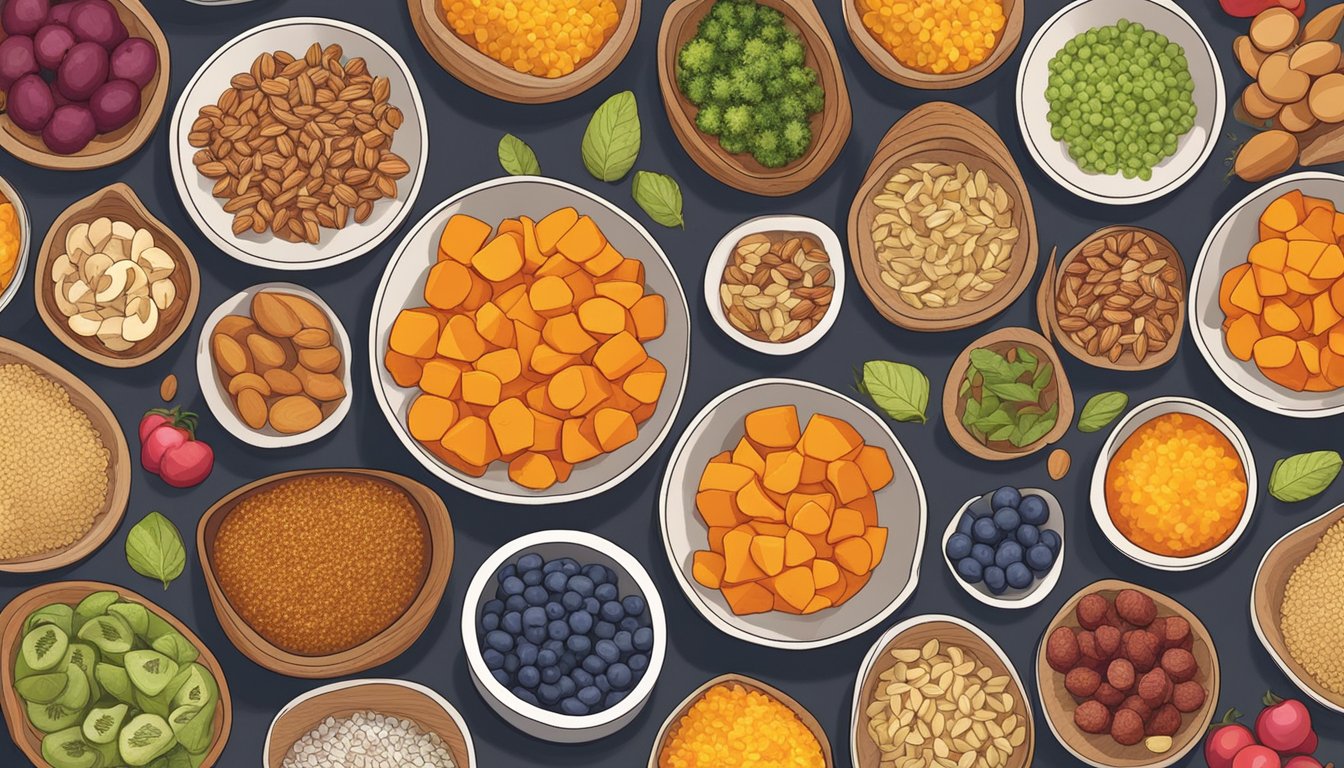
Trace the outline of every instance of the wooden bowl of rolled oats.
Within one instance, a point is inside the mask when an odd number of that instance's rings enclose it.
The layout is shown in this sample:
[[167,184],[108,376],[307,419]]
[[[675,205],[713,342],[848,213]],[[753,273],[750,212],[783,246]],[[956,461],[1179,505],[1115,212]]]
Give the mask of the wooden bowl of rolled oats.
[[966,109],[943,101],[921,105],[896,123],[882,140],[851,208],[848,230],[851,258],[858,281],[880,314],[896,325],[918,331],[956,330],[980,323],[1002,312],[1020,296],[1032,278],[1037,262],[1037,232],[1030,195],[1012,155],[993,128]]

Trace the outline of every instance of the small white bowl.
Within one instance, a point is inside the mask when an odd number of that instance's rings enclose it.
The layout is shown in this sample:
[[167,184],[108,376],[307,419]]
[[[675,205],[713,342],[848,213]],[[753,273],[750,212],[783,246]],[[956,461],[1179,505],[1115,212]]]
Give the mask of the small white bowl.
[[[366,29],[334,19],[311,17],[295,17],[270,21],[246,31],[224,44],[200,67],[180,95],[171,123],[169,152],[174,181],[187,214],[214,245],[232,257],[246,263],[278,270],[311,270],[343,263],[369,252],[390,236],[408,215],[420,190],[427,165],[428,133],[421,95],[412,73],[394,47]],[[188,144],[188,136],[202,106],[214,104],[236,74],[248,71],[259,54],[283,49],[298,57],[314,42],[321,45],[340,44],[347,59],[363,56],[372,75],[388,78],[391,88],[389,103],[402,111],[405,121],[393,137],[392,150],[406,161],[411,171],[397,182],[397,200],[378,200],[370,217],[363,223],[350,222],[341,230],[322,229],[319,243],[291,243],[270,233],[233,235],[233,214],[223,211],[224,200],[212,196],[213,183],[198,172],[191,160],[198,149]]]
[[[1072,193],[1088,200],[1113,205],[1130,205],[1152,201],[1171,193],[1190,180],[1208,160],[1220,138],[1226,110],[1225,85],[1216,54],[1197,24],[1174,0],[1077,0],[1060,10],[1041,26],[1024,51],[1017,82],[1016,109],[1026,148],[1045,173]],[[1195,88],[1193,96],[1198,111],[1193,128],[1180,138],[1176,153],[1158,163],[1149,180],[1084,172],[1068,154],[1066,143],[1053,139],[1047,116],[1050,110],[1045,94],[1049,78],[1049,62],[1073,37],[1096,27],[1112,25],[1123,18],[1166,36],[1184,49]]]
[[1323,418],[1344,413],[1344,389],[1327,392],[1296,392],[1276,384],[1264,377],[1253,362],[1239,360],[1228,351],[1222,326],[1225,318],[1218,301],[1220,284],[1226,271],[1246,262],[1249,250],[1259,240],[1258,227],[1259,218],[1269,204],[1286,192],[1296,189],[1306,195],[1332,200],[1339,209],[1344,210],[1344,176],[1316,171],[1306,171],[1282,177],[1264,185],[1236,204],[1211,230],[1193,270],[1188,297],[1189,324],[1195,344],[1218,379],[1244,401],[1275,414],[1298,418]]
[[976,504],[988,505],[993,492],[974,497],[967,501],[952,518],[942,538],[942,554],[944,561],[957,584],[972,597],[983,604],[1003,609],[1024,609],[1040,603],[1051,593],[1057,584],[1062,570],[1065,554],[1065,515],[1057,498],[1047,490],[1039,488],[1020,488],[1022,496],[1033,494],[1043,497],[1050,513],[1047,521],[1041,528],[1055,532],[1060,537],[1060,549],[1050,570],[1042,577],[1034,580],[1031,585],[1023,589],[1009,587],[1000,595],[994,595],[984,583],[968,584],[956,572],[955,565],[946,553],[947,542],[956,531],[958,522]]
[[[759,645],[788,650],[810,650],[843,642],[880,624],[909,599],[917,586],[927,519],[926,498],[915,466],[884,420],[854,400],[816,384],[790,379],[760,379],[732,388],[713,400],[692,420],[672,454],[660,493],[660,520],[665,551],[677,580],[688,600],[711,625],[734,638]],[[893,481],[875,493],[881,524],[889,529],[887,549],[866,586],[843,605],[811,615],[793,615],[777,611],[740,616],[733,613],[720,590],[706,588],[689,576],[695,551],[706,549],[708,528],[697,513],[695,502],[700,473],[711,457],[734,447],[741,438],[746,415],[759,409],[788,404],[796,406],[801,427],[815,412],[846,420],[869,444],[885,449],[894,473]]]
[[[618,732],[635,719],[651,697],[667,654],[667,618],[655,583],[636,558],[609,540],[584,532],[569,530],[549,530],[526,535],[501,546],[481,565],[467,588],[465,605],[461,619],[462,639],[472,680],[483,699],[507,723],[533,737],[556,743],[581,743],[600,739]],[[654,637],[649,666],[640,680],[627,696],[611,708],[597,713],[581,716],[559,714],[521,700],[494,678],[483,659],[478,632],[478,622],[482,605],[493,597],[496,575],[504,566],[531,552],[548,559],[571,557],[585,564],[594,563],[610,567],[619,577],[622,597],[638,594],[643,597],[650,613]]]
[[[821,340],[834,324],[842,304],[845,286],[844,254],[839,238],[829,226],[813,218],[794,215],[767,215],[748,220],[731,230],[719,241],[708,260],[704,280],[704,291],[706,306],[711,316],[722,331],[735,341],[751,350],[769,355],[782,356],[795,354],[811,347]],[[791,232],[804,233],[815,237],[830,258],[833,292],[832,300],[820,322],[806,334],[789,342],[778,343],[758,340],[744,334],[730,323],[725,315],[720,296],[720,286],[726,266],[734,248],[741,239],[750,235],[770,232]]]
[[14,274],[9,284],[0,290],[0,310],[2,310],[12,301],[24,279],[28,263],[31,244],[31,223],[25,206],[20,196],[7,179],[0,177],[0,194],[3,198],[14,206],[17,221],[20,229],[19,238],[19,250]]
[[[1103,447],[1093,472],[1090,491],[1090,502],[1095,520],[1112,545],[1132,560],[1152,568],[1169,571],[1188,571],[1204,566],[1220,558],[1234,547],[1250,524],[1259,490],[1254,456],[1243,434],[1233,421],[1208,405],[1193,399],[1178,397],[1164,397],[1150,400],[1133,408],[1114,428]],[[1126,440],[1141,426],[1154,418],[1171,413],[1189,414],[1203,419],[1224,435],[1234,448],[1244,468],[1247,486],[1246,502],[1237,525],[1224,541],[1206,552],[1184,557],[1164,556],[1147,551],[1129,540],[1116,527],[1110,516],[1106,500],[1106,476],[1109,465]]]
[[[235,437],[248,444],[262,448],[284,448],[310,443],[334,431],[350,410],[354,394],[351,372],[353,363],[351,342],[338,316],[317,293],[298,285],[274,281],[250,287],[221,303],[207,319],[199,337],[196,362],[197,374],[203,396],[216,420]],[[342,354],[341,379],[347,392],[334,411],[315,427],[305,432],[288,435],[278,432],[268,424],[260,430],[254,430],[240,419],[226,390],[220,382],[215,367],[210,347],[210,340],[214,329],[225,316],[232,314],[247,314],[253,296],[268,289],[297,295],[310,300],[324,312],[334,331],[334,342]]]

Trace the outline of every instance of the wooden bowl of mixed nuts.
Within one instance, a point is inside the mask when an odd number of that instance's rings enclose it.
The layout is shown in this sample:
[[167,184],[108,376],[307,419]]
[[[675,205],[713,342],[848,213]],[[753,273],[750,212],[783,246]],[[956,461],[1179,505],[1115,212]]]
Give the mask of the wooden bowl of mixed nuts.
[[1100,229],[1069,252],[1056,268],[1053,258],[1048,266],[1036,301],[1041,329],[1077,359],[1101,368],[1130,371],[1153,369],[1171,360],[1178,349],[1184,325],[1187,291],[1185,266],[1174,246],[1165,237],[1150,230],[1128,226],[1114,226]]
[[704,285],[706,303],[712,317],[726,335],[749,349],[769,355],[787,355],[801,352],[818,342],[833,326],[844,292],[844,270],[834,266],[833,259],[842,253],[839,237],[824,223],[807,217],[778,215],[754,218],[733,229],[718,243],[707,264]]

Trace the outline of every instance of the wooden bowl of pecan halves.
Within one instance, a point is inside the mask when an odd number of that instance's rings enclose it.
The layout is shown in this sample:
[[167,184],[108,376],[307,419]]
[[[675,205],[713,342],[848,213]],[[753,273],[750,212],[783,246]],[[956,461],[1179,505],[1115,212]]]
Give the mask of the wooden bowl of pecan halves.
[[1056,265],[1053,258],[1047,267],[1037,301],[1038,318],[1044,333],[1077,359],[1100,368],[1131,371],[1154,369],[1173,359],[1183,331],[1187,297],[1186,269],[1180,255],[1170,241],[1153,231],[1129,226],[1114,226],[1101,229],[1081,242]]

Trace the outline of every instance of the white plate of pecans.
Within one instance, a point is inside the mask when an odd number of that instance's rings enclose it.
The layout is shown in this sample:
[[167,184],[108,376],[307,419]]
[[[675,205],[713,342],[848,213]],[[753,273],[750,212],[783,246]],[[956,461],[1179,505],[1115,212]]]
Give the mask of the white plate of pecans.
[[287,18],[260,25],[227,42],[202,65],[184,90],[173,116],[170,155],[177,190],[190,217],[215,246],[242,262],[275,269],[308,270],[340,264],[367,253],[391,235],[408,214],[422,184],[428,152],[428,133],[418,86],[404,61],[388,43],[362,28],[329,18]]

